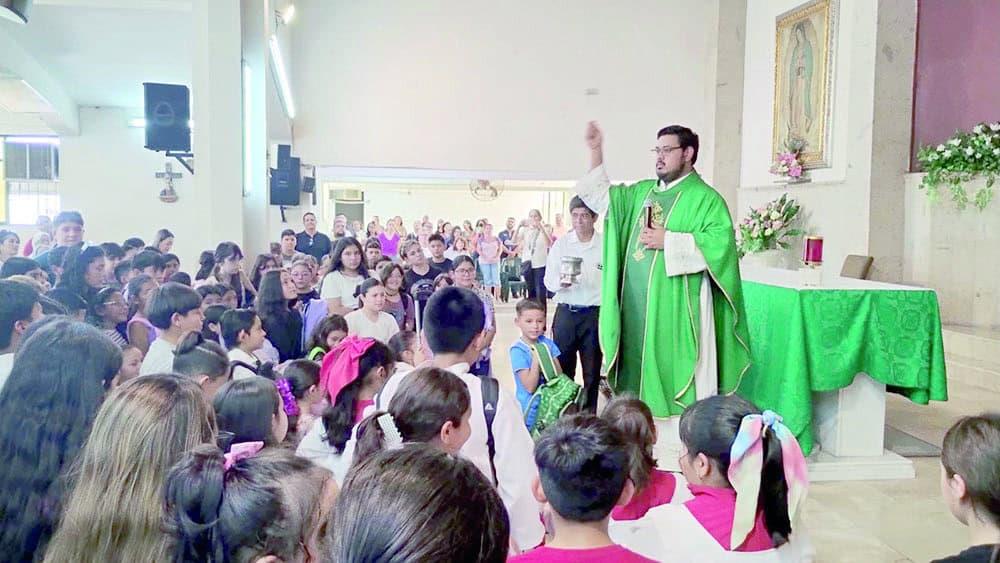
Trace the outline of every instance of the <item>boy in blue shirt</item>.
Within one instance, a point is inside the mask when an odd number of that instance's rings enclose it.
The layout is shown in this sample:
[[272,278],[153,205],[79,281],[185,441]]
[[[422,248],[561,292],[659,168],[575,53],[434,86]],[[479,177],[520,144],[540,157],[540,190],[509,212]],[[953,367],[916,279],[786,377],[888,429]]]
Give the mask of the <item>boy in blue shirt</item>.
[[[540,361],[534,347],[541,345],[546,346],[552,358],[557,374],[562,371],[558,361],[560,350],[554,341],[544,335],[546,323],[545,311],[542,305],[535,300],[523,299],[517,303],[515,323],[521,331],[521,336],[510,348],[509,353],[516,386],[516,397],[523,412],[527,409],[533,393],[546,381],[541,369]],[[534,413],[525,413],[527,422],[533,421]],[[532,408],[537,409],[537,401]]]

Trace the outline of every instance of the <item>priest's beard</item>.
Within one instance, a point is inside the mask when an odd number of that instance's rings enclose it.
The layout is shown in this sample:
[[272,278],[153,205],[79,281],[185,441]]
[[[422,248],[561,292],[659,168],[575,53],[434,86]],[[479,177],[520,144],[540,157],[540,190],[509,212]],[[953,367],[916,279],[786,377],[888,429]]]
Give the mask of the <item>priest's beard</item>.
[[657,174],[659,180],[665,184],[668,184],[681,177],[683,173],[683,168],[673,170],[662,173]]

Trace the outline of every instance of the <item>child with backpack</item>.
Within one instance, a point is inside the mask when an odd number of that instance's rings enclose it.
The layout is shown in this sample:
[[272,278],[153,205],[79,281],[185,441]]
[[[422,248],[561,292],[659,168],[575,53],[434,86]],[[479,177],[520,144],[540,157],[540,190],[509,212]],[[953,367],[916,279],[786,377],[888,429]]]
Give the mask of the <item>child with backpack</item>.
[[545,308],[538,302],[527,298],[517,302],[515,323],[520,330],[521,336],[510,348],[509,352],[516,388],[516,394],[528,429],[536,439],[548,424],[552,423],[568,410],[579,397],[580,387],[563,374],[558,359],[560,351],[555,342],[544,335],[546,323]]
[[224,312],[220,320],[222,336],[228,350],[228,355],[232,368],[233,379],[242,379],[257,375],[261,364],[259,359],[253,354],[262,347],[267,334],[262,327],[262,321],[256,312],[251,309],[235,309]]

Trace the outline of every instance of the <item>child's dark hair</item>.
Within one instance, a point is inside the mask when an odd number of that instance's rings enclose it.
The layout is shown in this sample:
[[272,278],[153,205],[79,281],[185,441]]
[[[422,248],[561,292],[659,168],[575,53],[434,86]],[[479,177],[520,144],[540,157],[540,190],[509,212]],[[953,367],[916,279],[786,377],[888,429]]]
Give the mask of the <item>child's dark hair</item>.
[[179,267],[180,261],[179,257],[175,254],[171,253],[167,253],[162,255],[162,260],[165,266],[171,262],[176,262]]
[[395,363],[395,358],[391,350],[384,344],[375,340],[359,360],[358,377],[341,389],[337,395],[334,404],[326,408],[322,416],[323,424],[326,432],[325,439],[329,445],[333,447],[338,454],[342,453],[355,423],[355,410],[358,394],[364,386],[372,373],[380,367],[391,373]]
[[330,537],[333,543],[330,560],[347,562],[368,561],[474,561],[482,563],[501,563],[506,561],[509,546],[510,524],[499,494],[483,474],[470,461],[418,444],[409,444],[401,448],[380,452],[352,468],[347,476],[332,513]]
[[454,282],[449,274],[443,273],[436,276],[433,282],[434,287],[436,287],[443,282],[448,286],[453,286]]
[[162,270],[164,267],[164,263],[163,256],[158,251],[148,250],[143,250],[136,254],[131,261],[131,266],[133,270],[137,270],[141,272],[147,268],[152,266],[156,270]]
[[[716,467],[722,476],[727,476],[730,463],[730,452],[744,417],[753,414],[761,414],[761,410],[748,401],[736,395],[717,395],[698,401],[686,408],[680,418],[679,427],[680,439],[687,449],[689,456],[705,455]],[[788,490],[784,473],[781,445],[772,431],[765,431],[763,437],[763,463],[761,471],[761,482],[758,504],[763,513],[765,525],[776,548],[786,543],[791,532],[787,501]]]
[[186,286],[190,287],[192,284],[191,276],[185,272],[178,271],[172,274],[167,281],[172,282],[179,283]]
[[519,317],[529,311],[534,311],[545,312],[545,309],[539,301],[525,298],[518,301],[515,307],[516,315]]
[[35,304],[39,302],[39,294],[32,286],[4,279],[0,284],[0,350],[10,347],[15,329],[15,324],[19,321],[25,321],[25,325],[29,324]]
[[170,328],[173,314],[184,316],[194,309],[199,309],[201,305],[201,298],[195,290],[180,284],[168,282],[158,288],[151,298],[147,308],[147,318],[153,326],[165,331]]
[[377,412],[366,418],[358,425],[358,440],[352,463],[356,465],[385,448],[385,435],[378,421],[379,417],[390,414],[404,442],[428,442],[438,436],[444,423],[450,421],[456,428],[461,426],[463,417],[470,407],[470,395],[464,382],[454,374],[439,368],[428,367],[418,369],[407,375],[389,404],[387,410]]
[[205,284],[201,285],[195,290],[203,300],[210,295],[215,295],[221,298],[223,294],[222,288],[225,287],[218,284]]
[[[1000,413],[985,413],[981,415],[963,417],[948,430],[943,441],[941,460],[942,465],[949,479],[958,473],[965,482],[967,495],[976,517],[994,527],[1000,527]],[[995,550],[992,561],[996,561],[997,555]]]
[[[204,311],[204,318],[201,332],[205,339],[221,344],[220,340],[221,332],[221,318],[224,313],[229,310],[223,305],[218,304],[207,307]],[[219,325],[219,332],[212,331],[211,324]]]
[[304,557],[302,539],[322,524],[315,520],[321,513],[322,491],[329,474],[309,461],[283,449],[266,449],[251,457],[238,460],[227,470],[222,451],[212,445],[201,445],[185,454],[169,471],[165,480],[166,531],[173,541],[175,561],[200,561],[212,563],[235,561],[253,561],[269,555],[284,561],[298,560]]
[[343,316],[336,314],[332,314],[320,321],[313,330],[305,348],[307,352],[317,348],[327,349],[327,339],[330,333],[336,331],[341,331],[346,334],[348,331],[347,323]]
[[48,253],[50,268],[55,267],[64,268],[67,254],[70,247],[66,246],[57,246],[52,248]]
[[212,274],[215,267],[215,261],[214,252],[206,250],[199,255],[199,269],[196,273],[195,280],[201,280],[206,279]]
[[234,309],[232,310],[227,310],[222,314],[220,322],[221,334],[227,348],[231,350],[239,346],[239,334],[242,332],[249,334],[258,315],[253,309]]
[[311,388],[319,384],[320,372],[320,365],[315,362],[299,358],[288,363],[282,373],[278,377],[278,381],[287,379],[289,390],[295,403],[295,409],[290,409],[288,404],[284,404],[287,398],[282,396],[283,405],[288,416],[288,434],[294,434],[298,420],[302,413],[298,405],[298,401],[302,400]]
[[87,311],[88,307],[87,301],[77,293],[65,287],[58,287],[49,291],[46,296],[62,305],[66,310],[68,315],[73,316],[77,315],[80,311]]
[[382,287],[383,285],[381,281],[376,277],[370,277],[361,282],[357,287],[355,291],[355,297],[361,298],[363,303],[367,298],[366,296],[368,291],[375,287]]
[[397,361],[401,360],[403,353],[413,350],[412,349],[417,337],[416,332],[408,330],[397,332],[397,333],[390,338],[387,344],[390,348],[397,359]]
[[146,246],[144,241],[141,239],[136,237],[132,237],[126,239],[121,245],[123,252],[127,252],[131,250],[144,248]]
[[633,448],[629,473],[637,493],[645,488],[649,483],[657,462],[652,453],[656,438],[655,423],[650,409],[644,402],[632,396],[624,395],[615,398],[606,405],[600,416],[623,435]]
[[120,245],[114,242],[104,242],[99,245],[104,252],[106,257],[110,259],[124,259],[125,253]]
[[485,314],[482,302],[478,296],[470,290],[452,286],[434,292],[428,301],[424,315],[424,333],[431,351],[436,354],[449,353],[462,354],[485,328]]
[[543,432],[535,446],[534,455],[542,488],[549,503],[560,516],[573,522],[596,522],[607,518],[619,499],[629,477],[630,449],[623,436],[607,422],[589,413],[584,413],[563,417]]
[[457,255],[452,261],[452,272],[461,265],[467,262],[475,268],[476,264],[474,260],[469,256],[467,255]]
[[213,406],[215,411],[219,429],[233,434],[233,443],[261,441],[268,445],[276,445],[278,441],[273,432],[272,421],[282,407],[282,401],[272,380],[259,376],[252,376],[226,382],[213,398]]
[[57,287],[68,289],[87,300],[92,298],[97,289],[89,287],[84,279],[90,264],[98,260],[104,260],[105,256],[103,250],[98,246],[89,246],[84,248],[82,243],[68,248],[63,265],[64,271]]
[[211,339],[206,339],[200,332],[191,332],[184,336],[178,344],[174,352],[173,372],[184,376],[193,377],[206,375],[211,379],[216,379],[220,377],[228,377],[230,373],[228,355],[217,342]]
[[[139,274],[130,280],[127,285],[128,303],[128,316],[130,319],[136,314],[141,312],[144,316],[147,312],[149,302],[141,303],[141,299],[142,287],[148,283],[156,281],[149,274]],[[145,308],[140,311],[141,307]]]
[[132,270],[131,260],[127,260],[123,259],[114,267],[113,275],[118,282],[121,283],[123,278]]
[[364,259],[364,249],[357,239],[353,237],[345,237],[338,240],[331,254],[332,261],[330,272],[343,270],[342,254],[349,246],[353,246],[357,248],[361,256],[361,260],[357,270],[358,274],[365,278],[370,277]]
[[104,315],[108,307],[105,303],[116,294],[121,294],[120,289],[109,286],[99,290],[90,301],[87,314],[87,321],[98,328],[104,329]]

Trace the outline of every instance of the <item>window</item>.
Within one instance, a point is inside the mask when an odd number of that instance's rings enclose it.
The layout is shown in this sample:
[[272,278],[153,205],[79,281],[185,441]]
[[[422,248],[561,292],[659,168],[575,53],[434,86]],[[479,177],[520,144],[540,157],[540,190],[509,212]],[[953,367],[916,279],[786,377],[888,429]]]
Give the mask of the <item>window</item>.
[[58,145],[43,143],[15,142],[7,140],[4,145],[4,152],[6,160],[6,178],[10,180],[58,180]]
[[50,139],[41,142],[31,139],[6,138],[0,147],[0,222],[17,225],[34,225],[40,215],[55,216],[61,209],[58,191],[59,162],[58,145]]

